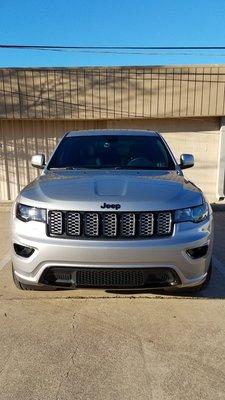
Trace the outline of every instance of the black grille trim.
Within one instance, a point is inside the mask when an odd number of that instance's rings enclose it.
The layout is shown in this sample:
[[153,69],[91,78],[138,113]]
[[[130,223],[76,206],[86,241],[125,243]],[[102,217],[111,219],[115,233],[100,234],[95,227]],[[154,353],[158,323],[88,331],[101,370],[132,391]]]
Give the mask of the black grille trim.
[[39,283],[59,287],[83,288],[124,289],[135,289],[169,287],[178,285],[181,283],[180,279],[175,271],[168,267],[160,268],[109,268],[65,267],[59,267],[55,266],[47,269],[42,273]]
[[[174,226],[173,218],[174,214],[173,211],[161,211],[157,212],[153,211],[129,212],[108,212],[86,211],[88,212],[80,211],[75,211],[49,210],[48,212],[47,235],[56,238],[76,239],[95,240],[138,240],[160,238],[168,237],[172,235]],[[113,234],[113,229],[111,229],[111,235],[104,234],[107,231],[103,225],[107,215],[116,215],[115,222],[116,220],[116,234]],[[126,221],[128,228],[128,234],[124,234],[124,230],[121,227],[122,222],[129,214],[134,216],[134,235],[129,233],[133,230],[129,226],[129,222]],[[80,221],[80,226],[72,229],[75,231],[80,233],[78,234],[71,234],[72,230],[68,226],[68,217],[71,217],[72,213],[80,216],[75,219]],[[62,221],[62,233],[58,233],[57,227],[54,231],[55,223],[52,224],[53,217],[53,213],[56,213],[58,221],[58,213],[61,213]],[[86,221],[88,216],[90,223],[90,213],[94,216],[98,227],[96,231],[91,226],[91,234],[87,234],[87,225]],[[165,233],[162,232],[162,225],[158,230],[159,226],[158,224],[159,218],[158,217],[164,215],[170,216],[164,220],[170,221],[170,229],[168,229],[168,223],[165,227]],[[146,215],[152,216],[153,227],[150,226],[145,229],[140,229],[141,219],[146,221]],[[151,220],[150,216],[147,220],[149,224]],[[114,221],[113,217],[110,221]],[[93,234],[94,230],[97,234]],[[145,233],[149,230],[149,234]]]

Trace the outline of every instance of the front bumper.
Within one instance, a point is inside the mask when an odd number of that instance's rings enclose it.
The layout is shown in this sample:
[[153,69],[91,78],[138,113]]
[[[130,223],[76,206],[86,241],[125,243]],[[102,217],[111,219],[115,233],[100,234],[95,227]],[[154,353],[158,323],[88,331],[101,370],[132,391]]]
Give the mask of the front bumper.
[[[164,268],[173,271],[179,278],[176,283],[176,287],[185,287],[198,285],[205,281],[212,254],[213,234],[213,220],[211,215],[208,220],[196,224],[189,222],[175,224],[173,235],[169,237],[145,240],[79,240],[54,238],[46,236],[46,231],[44,223],[32,221],[25,223],[13,217],[12,224],[12,257],[15,276],[20,282],[31,285],[38,285],[42,284],[42,277],[45,271],[54,267],[76,268],[80,269],[84,268],[111,269],[139,269]],[[34,252],[30,257],[26,258],[17,255],[14,250],[13,245],[15,243],[34,248]],[[189,249],[198,247],[208,245],[208,250],[205,256],[195,259],[191,258],[187,253],[188,248]]]

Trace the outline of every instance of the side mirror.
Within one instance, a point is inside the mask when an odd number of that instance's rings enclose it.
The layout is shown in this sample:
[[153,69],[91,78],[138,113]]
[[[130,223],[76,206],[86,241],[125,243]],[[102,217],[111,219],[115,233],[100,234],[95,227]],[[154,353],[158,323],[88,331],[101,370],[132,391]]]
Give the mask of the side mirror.
[[179,165],[181,169],[186,169],[194,166],[194,159],[193,155],[189,154],[182,154],[180,157],[180,163]]
[[43,169],[45,165],[45,155],[43,154],[38,154],[33,156],[32,155],[31,162],[32,166],[40,169]]

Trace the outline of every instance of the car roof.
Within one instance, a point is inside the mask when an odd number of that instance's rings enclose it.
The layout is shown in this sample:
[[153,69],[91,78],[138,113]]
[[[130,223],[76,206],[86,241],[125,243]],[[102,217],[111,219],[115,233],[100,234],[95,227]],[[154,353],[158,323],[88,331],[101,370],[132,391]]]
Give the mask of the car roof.
[[71,131],[67,132],[65,136],[68,137],[74,137],[78,135],[90,135],[88,136],[97,135],[131,135],[133,136],[138,135],[155,136],[159,136],[158,132],[145,130],[124,129],[94,129],[92,130],[85,130]]

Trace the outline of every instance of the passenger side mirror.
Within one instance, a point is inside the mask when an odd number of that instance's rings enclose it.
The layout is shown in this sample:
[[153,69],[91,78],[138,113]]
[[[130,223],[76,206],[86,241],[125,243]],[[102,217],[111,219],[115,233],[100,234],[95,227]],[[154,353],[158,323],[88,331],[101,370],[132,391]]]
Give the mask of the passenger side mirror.
[[32,155],[31,162],[32,166],[36,168],[42,169],[44,168],[46,164],[45,163],[45,155],[43,154],[38,154],[33,156]]
[[189,154],[182,154],[180,157],[180,163],[179,165],[181,169],[186,169],[194,166],[194,159],[193,155]]

